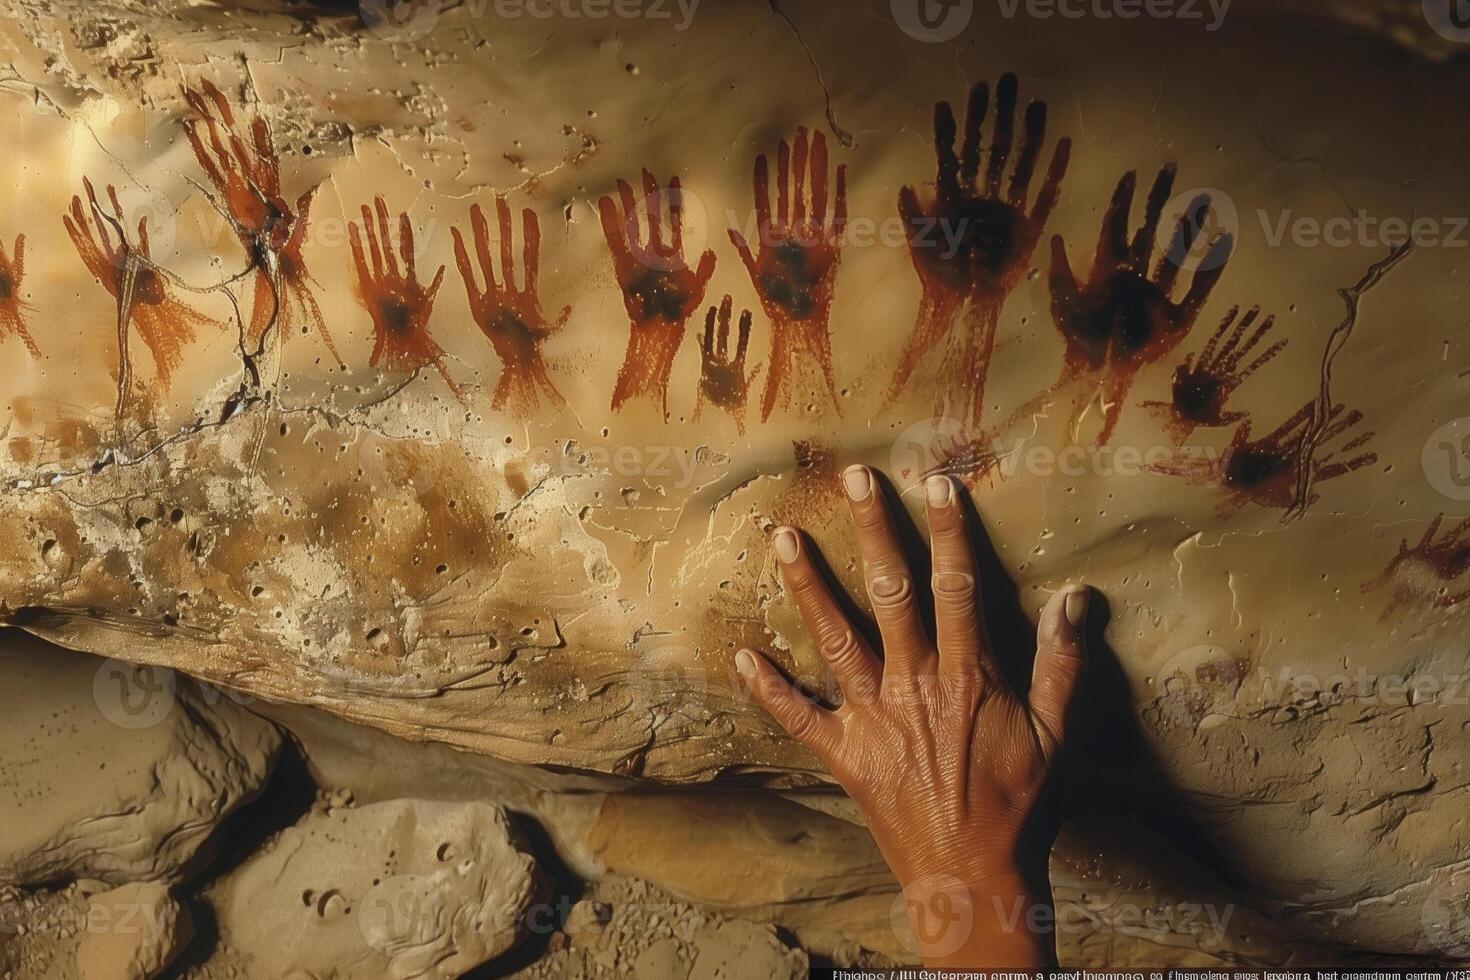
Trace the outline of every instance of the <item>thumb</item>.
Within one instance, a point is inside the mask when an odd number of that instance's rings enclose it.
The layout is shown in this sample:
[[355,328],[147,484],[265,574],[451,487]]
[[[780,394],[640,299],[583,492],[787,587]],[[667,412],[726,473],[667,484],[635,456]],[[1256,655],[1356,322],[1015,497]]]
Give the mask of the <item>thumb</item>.
[[1087,666],[1084,624],[1091,590],[1086,585],[1073,585],[1054,594],[1043,609],[1038,626],[1037,649],[1029,698],[1032,720],[1043,743],[1052,754],[1065,743],[1069,710],[1080,688]]

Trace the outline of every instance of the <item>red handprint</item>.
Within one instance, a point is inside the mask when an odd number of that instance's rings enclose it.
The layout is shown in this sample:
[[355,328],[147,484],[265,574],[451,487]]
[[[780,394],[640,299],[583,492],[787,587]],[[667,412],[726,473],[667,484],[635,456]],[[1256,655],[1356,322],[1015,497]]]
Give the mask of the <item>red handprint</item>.
[[[699,383],[699,396],[695,412],[697,419],[704,402],[709,401],[729,413],[735,419],[739,432],[744,433],[744,416],[750,380],[745,370],[753,316],[749,310],[742,310],[738,324],[737,346],[733,355],[729,351],[730,322],[733,308],[732,296],[725,295],[717,311],[713,305],[708,309],[701,344],[701,375]],[[715,329],[718,316],[718,335]]]
[[[94,239],[80,196],[73,196],[70,214],[63,217],[64,225],[85,265],[117,302],[117,324],[119,344],[119,415],[123,408],[131,381],[131,361],[128,350],[128,324],[134,325],[153,358],[158,386],[165,391],[182,359],[182,349],[196,338],[195,327],[223,325],[185,305],[174,294],[169,283],[151,261],[146,215],[138,221],[136,245],[128,240],[124,227],[124,214],[113,185],[106,188],[113,211],[110,215],[101,208],[89,179],[83,181],[97,235]],[[118,235],[118,245],[112,243],[112,233]]]
[[486,285],[481,291],[459,228],[452,229],[456,258],[476,323],[489,340],[502,363],[502,372],[491,402],[497,412],[510,405],[514,413],[525,418],[539,407],[541,391],[556,405],[566,403],[549,378],[540,349],[543,341],[566,323],[571,311],[570,305],[564,308],[555,322],[549,321],[541,309],[538,295],[540,232],[537,214],[529,208],[522,210],[524,260],[523,287],[515,286],[512,217],[507,199],[502,195],[497,197],[502,281],[497,281],[491,258],[488,225],[479,204],[472,205],[471,220],[476,253]]
[[[837,166],[830,222],[828,214],[828,154],[824,135],[818,130],[808,143],[808,130],[798,128],[794,149],[783,140],[778,145],[776,209],[771,208],[768,159],[764,153],[756,158],[753,180],[759,251],[754,254],[740,230],[729,229],[730,238],[740,254],[772,327],[769,364],[761,408],[762,421],[769,418],[778,400],[789,405],[793,394],[795,369],[808,362],[817,366],[833,403],[837,405],[829,321],[843,232],[847,221],[846,165]],[[809,212],[805,185],[809,169],[811,198]]]
[[1379,577],[1363,585],[1363,591],[1367,592],[1392,583],[1394,587],[1394,595],[1387,612],[1403,604],[1423,604],[1435,608],[1450,608],[1470,598],[1470,581],[1464,580],[1470,571],[1470,517],[1447,529],[1443,537],[1438,536],[1446,515],[1441,513],[1432,520],[1417,544],[1411,548],[1407,539],[1402,539],[1398,552]]
[[[600,219],[630,320],[629,341],[612,397],[611,408],[618,411],[632,397],[658,397],[664,416],[668,418],[667,387],[672,364],[683,338],[689,316],[700,304],[715,267],[715,252],[705,251],[696,270],[689,267],[683,253],[683,201],[679,177],[672,178],[665,191],[661,191],[652,173],[643,170],[644,205],[647,212],[647,238],[641,237],[637,201],[630,185],[620,179],[617,184],[622,211],[608,195],[599,200]],[[662,198],[667,195],[669,215],[668,242],[664,239]]]
[[1019,152],[1007,187],[1001,187],[1012,153],[1018,88],[1015,74],[1004,74],[997,83],[995,128],[988,162],[981,178],[980,130],[989,106],[989,84],[977,83],[970,93],[961,153],[955,154],[956,122],[949,102],[936,103],[934,124],[937,161],[936,198],[925,206],[912,186],[902,188],[898,208],[906,227],[910,254],[922,286],[921,306],[912,335],[901,355],[887,397],[895,401],[922,359],[943,342],[939,414],[947,404],[963,424],[976,425],[983,413],[986,380],[1001,310],[1007,297],[1024,278],[1042,230],[1056,204],[1070,156],[1070,139],[1058,140],[1047,173],[1029,213],[1026,209],[1034,174],[1045,138],[1047,106],[1035,100],[1026,109]]
[[230,104],[217,87],[207,80],[202,82],[203,94],[185,87],[185,100],[205,124],[209,145],[207,149],[196,119],[185,121],[185,129],[196,158],[223,200],[237,237],[250,256],[256,272],[249,338],[259,344],[273,324],[282,339],[293,329],[314,325],[339,367],[342,363],[312,289],[314,282],[301,255],[315,187],[298,197],[294,214],[282,195],[279,161],[266,120],[257,115],[250,121],[251,141],[248,145],[240,134]]
[[1275,357],[1287,346],[1287,339],[1278,340],[1248,363],[1241,364],[1271,330],[1275,322],[1274,316],[1267,316],[1249,336],[1245,334],[1255,322],[1261,310],[1255,306],[1239,317],[1239,307],[1232,307],[1199,355],[1188,354],[1173,376],[1171,401],[1166,403],[1151,401],[1143,404],[1165,415],[1178,443],[1185,441],[1196,427],[1217,427],[1231,424],[1246,418],[1246,412],[1226,409],[1225,405],[1233,391],[1256,371]]
[[1342,437],[1364,420],[1361,412],[1336,405],[1318,427],[1315,419],[1316,401],[1310,401],[1268,435],[1252,441],[1250,419],[1246,419],[1236,431],[1225,453],[1217,460],[1190,456],[1151,466],[1152,471],[1221,486],[1228,494],[1220,509],[1223,517],[1249,503],[1290,511],[1315,502],[1319,497],[1311,490],[1315,484],[1342,476],[1377,461],[1377,453],[1363,452],[1342,461],[1337,455],[1358,452],[1371,440],[1373,432],[1360,433],[1336,448],[1319,455],[1317,450]]
[[8,257],[0,244],[0,339],[13,334],[19,336],[33,358],[40,358],[40,350],[25,324],[23,314],[31,308],[20,299],[20,288],[24,275],[25,236],[21,234],[16,237],[12,254]]
[[1126,173],[1118,184],[1105,216],[1092,268],[1083,284],[1073,274],[1061,235],[1053,236],[1050,281],[1054,319],[1066,345],[1063,379],[1102,377],[1104,418],[1097,444],[1108,442],[1134,378],[1143,367],[1166,356],[1188,333],[1223,272],[1233,247],[1233,238],[1227,231],[1212,239],[1183,299],[1177,304],[1170,298],[1179,274],[1212,217],[1208,194],[1196,196],[1178,224],[1170,247],[1159,259],[1151,276],[1148,269],[1163,211],[1172,190],[1176,167],[1171,164],[1162,169],[1148,197],[1144,222],[1129,243],[1126,232],[1136,186],[1136,172]]
[[[361,208],[363,226],[361,234],[356,222],[349,222],[350,243],[356,271],[358,297],[373,321],[375,340],[369,363],[375,367],[382,363],[394,370],[415,373],[431,363],[458,397],[460,392],[442,363],[443,352],[427,331],[436,294],[443,280],[445,267],[441,265],[427,288],[417,278],[412,225],[406,212],[399,215],[399,241],[402,269],[393,253],[388,211],[382,196],[375,199],[376,231],[373,212],[364,204]],[[362,232],[367,236],[368,252],[365,256],[361,238]]]

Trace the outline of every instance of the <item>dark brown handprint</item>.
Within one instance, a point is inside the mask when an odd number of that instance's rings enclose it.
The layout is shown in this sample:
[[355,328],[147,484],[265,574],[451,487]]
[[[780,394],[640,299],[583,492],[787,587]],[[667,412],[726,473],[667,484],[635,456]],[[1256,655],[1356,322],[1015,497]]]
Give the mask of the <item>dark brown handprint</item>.
[[[350,221],[349,236],[356,271],[358,297],[373,321],[375,339],[369,365],[384,365],[393,370],[412,374],[432,364],[455,394],[461,394],[443,364],[443,352],[427,330],[436,294],[444,278],[445,267],[441,265],[427,288],[417,278],[412,224],[406,212],[399,215],[399,259],[394,257],[387,205],[381,196],[375,198],[376,231],[373,212],[365,204],[361,208],[363,228]],[[369,247],[365,254],[362,242],[364,233]]]
[[[185,129],[196,158],[221,197],[237,237],[249,255],[256,273],[249,337],[257,345],[274,324],[283,339],[290,331],[315,326],[338,366],[343,366],[312,289],[315,282],[307,269],[302,252],[315,187],[298,197],[294,213],[282,195],[279,160],[267,122],[258,115],[251,119],[249,144],[241,135],[230,104],[218,88],[206,79],[200,92],[184,88],[185,99],[200,119],[185,121]],[[207,133],[208,147],[198,125],[202,119]]]
[[[1311,487],[1377,462],[1376,452],[1360,452],[1373,436],[1372,432],[1359,433],[1332,450],[1328,444],[1342,438],[1364,420],[1359,410],[1347,411],[1343,405],[1336,405],[1319,427],[1314,422],[1315,401],[1310,401],[1268,435],[1252,440],[1250,418],[1241,423],[1221,458],[1214,460],[1191,455],[1149,467],[1156,472],[1184,477],[1203,484],[1219,485],[1227,495],[1219,510],[1224,517],[1248,503],[1288,511],[1310,505],[1318,499]],[[1301,500],[1304,485],[1307,499]],[[1358,453],[1345,459],[1338,457]]]
[[511,209],[503,194],[497,199],[501,276],[498,282],[491,257],[488,223],[479,204],[472,205],[471,222],[477,258],[486,283],[483,291],[479,286],[461,233],[458,227],[452,229],[456,258],[474,320],[491,343],[502,364],[502,372],[492,398],[492,407],[498,411],[508,408],[519,417],[526,417],[538,410],[543,392],[552,404],[566,404],[563,397],[550,380],[540,347],[546,338],[566,324],[572,308],[566,306],[555,321],[550,321],[541,309],[538,292],[540,251],[540,227],[536,213],[527,207],[522,213],[524,271],[521,286],[516,287]]
[[1055,207],[1070,155],[1070,139],[1058,140],[1048,171],[1029,213],[1026,209],[1033,178],[1045,138],[1047,106],[1035,100],[1025,110],[1020,144],[1008,185],[1002,183],[1012,158],[1018,85],[1014,74],[1005,74],[997,84],[995,132],[983,175],[980,130],[989,108],[989,84],[980,82],[971,89],[960,155],[955,153],[956,123],[950,104],[941,100],[935,107],[935,141],[938,164],[935,199],[926,206],[912,186],[901,189],[898,205],[909,241],[909,251],[922,286],[921,306],[912,335],[900,357],[887,397],[890,403],[899,396],[922,359],[939,345],[946,349],[941,367],[940,410],[946,405],[967,425],[976,425],[983,413],[986,379],[1002,305],[1025,276],[1043,227]]
[[1450,608],[1470,598],[1470,517],[1446,529],[1442,538],[1439,533],[1446,515],[1441,513],[1432,520],[1417,544],[1411,547],[1407,538],[1402,540],[1398,552],[1379,577],[1363,585],[1364,593],[1392,584],[1393,595],[1385,614],[1405,605],[1426,605],[1433,608]]
[[21,300],[20,289],[24,275],[25,235],[17,235],[11,255],[6,255],[2,244],[0,244],[0,339],[12,335],[19,336],[33,358],[40,358],[40,350],[25,324],[24,315],[30,308]]
[[[761,408],[762,421],[769,418],[778,401],[790,405],[800,366],[811,365],[818,370],[835,407],[838,401],[833,373],[830,313],[847,212],[845,164],[837,166],[831,214],[829,218],[828,156],[825,137],[819,130],[808,140],[808,130],[798,128],[794,149],[783,139],[778,145],[776,206],[773,211],[770,195],[768,158],[763,153],[756,158],[753,180],[758,240],[755,254],[741,231],[731,228],[728,234],[743,260],[772,328],[769,364]],[[810,176],[810,207],[806,196],[808,172]]]
[[1249,362],[1245,362],[1274,326],[1275,316],[1268,316],[1247,336],[1260,314],[1259,307],[1253,307],[1241,318],[1238,307],[1232,307],[1199,355],[1189,354],[1174,373],[1170,403],[1152,401],[1143,403],[1164,416],[1180,444],[1198,427],[1218,427],[1232,424],[1246,418],[1246,412],[1225,408],[1231,395],[1245,380],[1280,353],[1287,345],[1287,339],[1276,341]]
[[1129,242],[1127,229],[1138,177],[1131,170],[1119,181],[1105,216],[1092,267],[1083,283],[1074,276],[1061,235],[1053,236],[1050,281],[1054,319],[1065,343],[1063,378],[1099,378],[1102,387],[1103,423],[1096,440],[1100,446],[1109,440],[1134,378],[1142,368],[1163,358],[1185,337],[1224,271],[1233,247],[1233,237],[1226,231],[1205,242],[1207,252],[1199,262],[1185,296],[1177,304],[1172,299],[1175,283],[1213,219],[1208,194],[1196,196],[1178,223],[1172,241],[1150,274],[1149,268],[1163,211],[1171,196],[1176,169],[1172,163],[1161,170],[1149,194],[1143,224]]
[[[682,191],[678,177],[671,178],[666,190],[661,190],[651,172],[643,170],[644,207],[647,214],[647,236],[641,234],[637,200],[631,186],[619,179],[617,185],[621,208],[607,195],[599,200],[600,219],[630,320],[630,339],[612,396],[611,409],[618,410],[633,397],[656,397],[668,418],[667,387],[673,361],[681,344],[689,316],[701,303],[716,262],[714,251],[705,251],[696,269],[690,269],[684,256]],[[669,213],[667,241],[662,212],[666,201]]]
[[744,433],[744,416],[750,380],[745,369],[752,324],[752,313],[743,309],[739,318],[736,348],[732,356],[729,347],[730,322],[733,308],[732,296],[725,295],[718,309],[712,306],[708,308],[701,344],[701,375],[699,385],[699,397],[695,413],[696,419],[705,401],[715,404],[733,417],[740,432]]
[[[169,282],[151,261],[146,215],[137,222],[137,243],[128,240],[125,230],[125,217],[113,185],[106,188],[113,212],[108,213],[101,208],[89,179],[83,179],[93,224],[89,224],[80,196],[73,196],[70,214],[63,217],[64,225],[85,265],[116,301],[119,348],[119,416],[123,410],[131,382],[132,367],[128,347],[128,324],[134,326],[153,357],[158,387],[166,391],[181,360],[183,348],[195,339],[197,327],[222,325],[182,303],[174,294]],[[112,240],[114,233],[119,239],[115,246]]]

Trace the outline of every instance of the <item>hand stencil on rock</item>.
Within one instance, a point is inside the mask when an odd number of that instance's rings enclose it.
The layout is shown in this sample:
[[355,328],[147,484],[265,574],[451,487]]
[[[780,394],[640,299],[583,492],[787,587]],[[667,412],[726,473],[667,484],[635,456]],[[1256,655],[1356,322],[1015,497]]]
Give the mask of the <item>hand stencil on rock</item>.
[[507,408],[524,419],[540,406],[541,393],[556,406],[566,402],[549,378],[541,349],[545,339],[565,325],[572,309],[567,305],[553,322],[541,310],[538,292],[540,251],[540,227],[536,213],[527,207],[522,213],[524,271],[521,286],[516,287],[511,208],[503,194],[497,198],[501,277],[498,281],[491,257],[489,227],[479,203],[471,208],[471,222],[476,254],[486,285],[481,291],[459,227],[452,229],[457,264],[467,292],[470,309],[477,325],[490,341],[503,366],[491,403],[498,412]]
[[1279,354],[1287,345],[1287,339],[1276,341],[1249,362],[1245,362],[1274,326],[1275,318],[1269,315],[1247,336],[1259,316],[1260,308],[1253,307],[1241,318],[1238,307],[1232,307],[1199,355],[1189,354],[1174,373],[1170,402],[1147,402],[1143,404],[1166,416],[1178,442],[1183,443],[1197,427],[1218,427],[1232,424],[1247,417],[1244,411],[1226,409],[1226,404],[1233,392],[1249,377]]
[[1055,207],[1070,157],[1070,139],[1058,140],[1047,173],[1028,212],[1032,182],[1045,139],[1048,106],[1035,100],[1027,108],[1009,182],[1003,180],[1012,160],[1018,91],[1016,75],[1004,74],[997,83],[995,124],[988,160],[980,147],[980,130],[989,110],[989,84],[977,83],[970,92],[961,152],[955,153],[957,125],[949,102],[936,103],[934,121],[937,163],[936,192],[933,201],[923,204],[913,186],[902,188],[897,206],[905,225],[910,255],[922,286],[921,307],[912,334],[898,361],[887,400],[896,400],[920,362],[934,347],[945,346],[941,373],[941,404],[972,425],[982,416],[985,384],[1001,309],[1007,297],[1025,277],[1042,230]]
[[[228,100],[212,82],[204,80],[201,92],[185,87],[184,97],[198,118],[185,122],[185,130],[197,160],[222,199],[237,238],[250,256],[255,269],[255,284],[249,338],[258,344],[273,325],[282,339],[292,330],[315,327],[339,367],[343,365],[313,291],[314,282],[302,254],[315,187],[298,196],[294,212],[282,195],[279,158],[267,122],[257,114],[250,122],[250,142],[243,138]],[[208,143],[200,131],[199,122],[203,121]]]
[[1161,217],[1172,192],[1176,169],[1172,163],[1161,170],[1149,194],[1143,224],[1129,242],[1126,229],[1138,179],[1131,170],[1120,179],[1107,210],[1091,270],[1080,283],[1072,270],[1061,235],[1053,236],[1050,281],[1054,321],[1066,344],[1063,378],[1099,378],[1103,392],[1103,424],[1096,443],[1108,442],[1134,379],[1143,367],[1164,357],[1185,337],[1224,271],[1233,247],[1233,236],[1225,231],[1205,242],[1207,253],[1197,266],[1186,294],[1177,304],[1171,299],[1177,279],[1213,219],[1208,194],[1196,196],[1178,222],[1171,244],[1149,272]]
[[[417,278],[412,224],[406,212],[399,215],[399,259],[394,257],[388,211],[381,195],[375,199],[376,231],[374,225],[374,212],[362,204],[362,229],[354,222],[349,222],[349,235],[357,279],[357,296],[373,322],[375,340],[369,363],[374,367],[384,365],[393,370],[414,373],[431,364],[436,368],[455,395],[461,394],[443,365],[443,351],[427,332],[435,298],[446,271],[441,264],[427,288]],[[364,234],[368,247],[366,254],[362,242]]]
[[733,416],[740,432],[744,433],[744,416],[750,381],[745,367],[752,325],[752,313],[743,309],[739,319],[736,349],[732,355],[729,349],[730,322],[733,308],[732,296],[725,295],[718,309],[712,305],[707,312],[701,344],[701,375],[699,385],[699,402],[695,413],[696,419],[705,401],[714,404]]
[[[830,313],[847,216],[846,165],[837,165],[831,213],[829,217],[828,155],[825,137],[819,130],[809,138],[806,128],[798,128],[794,148],[783,139],[778,146],[776,203],[773,211],[770,195],[769,162],[765,153],[756,158],[753,180],[758,243],[754,253],[742,231],[732,228],[728,235],[742,258],[772,328],[769,366],[761,407],[761,420],[768,420],[777,403],[791,404],[801,367],[815,366],[835,406],[838,399],[833,375]],[[810,203],[807,194],[808,172],[810,177]]]
[[[646,236],[640,230],[639,203],[631,186],[621,179],[616,183],[622,211],[609,195],[599,199],[600,219],[630,322],[629,340],[610,405],[616,411],[634,397],[657,397],[664,416],[668,417],[667,388],[673,361],[681,344],[689,316],[700,305],[717,261],[713,250],[702,253],[697,268],[691,269],[684,257],[682,188],[678,177],[671,178],[666,189],[660,189],[652,173],[643,170],[643,206],[646,212]],[[667,239],[665,235],[663,211],[668,210]]]
[[7,256],[3,247],[0,243],[0,339],[12,335],[19,336],[33,358],[40,358],[40,350],[25,324],[24,315],[31,308],[20,299],[20,289],[24,276],[25,236],[21,234],[16,237],[13,251]]

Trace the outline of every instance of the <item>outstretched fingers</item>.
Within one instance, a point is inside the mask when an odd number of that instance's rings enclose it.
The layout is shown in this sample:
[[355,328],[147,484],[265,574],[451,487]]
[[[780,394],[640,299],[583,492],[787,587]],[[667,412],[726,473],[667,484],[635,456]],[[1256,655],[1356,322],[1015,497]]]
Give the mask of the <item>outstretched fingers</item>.
[[883,641],[888,672],[897,678],[933,673],[933,650],[920,615],[912,573],[905,558],[894,522],[874,474],[866,466],[854,465],[843,471],[843,482],[855,528],[858,547],[863,560],[865,583]]
[[754,698],[781,728],[825,762],[832,756],[840,738],[840,725],[834,713],[823,709],[796,688],[762,655],[754,651],[743,649],[736,654],[736,667]]
[[773,547],[785,586],[794,598],[821,657],[836,677],[846,703],[870,703],[876,699],[882,682],[882,666],[864,639],[840,607],[812,556],[810,541],[794,528],[782,526],[773,535]]
[[1038,626],[1037,651],[1029,697],[1030,712],[1037,737],[1049,757],[1066,742],[1070,710],[1082,685],[1088,663],[1084,629],[1090,589],[1079,585],[1066,588],[1054,594],[1043,609]]
[[948,476],[937,475],[927,478],[925,490],[932,559],[932,587],[934,599],[939,666],[942,672],[958,674],[982,674],[993,682],[1002,677],[992,659],[979,600],[977,562],[955,481]]

